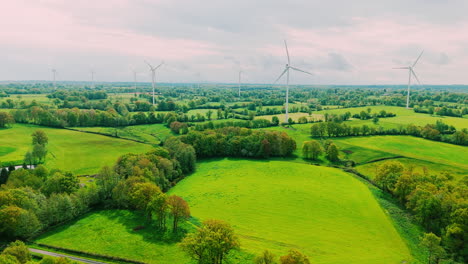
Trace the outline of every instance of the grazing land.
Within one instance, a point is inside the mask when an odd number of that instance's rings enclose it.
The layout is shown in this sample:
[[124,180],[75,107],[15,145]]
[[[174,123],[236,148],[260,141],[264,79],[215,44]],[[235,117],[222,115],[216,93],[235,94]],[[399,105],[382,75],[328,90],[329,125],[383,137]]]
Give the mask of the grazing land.
[[48,152],[45,163],[46,167],[59,169],[72,172],[79,175],[86,174],[96,174],[102,166],[113,164],[118,157],[129,152],[138,153],[142,153],[151,149],[150,145],[135,142],[111,137],[62,129],[51,128],[20,124],[15,124],[12,128],[0,129],[0,160],[5,164],[11,163],[18,164],[22,164],[24,155],[31,147],[31,135],[35,130],[40,129],[46,133],[49,139]]
[[217,161],[200,162],[197,172],[180,182],[170,193],[180,195],[189,202],[193,215],[201,220],[216,218],[225,220],[232,224],[241,239],[242,248],[249,252],[258,253],[267,248],[278,254],[282,254],[291,248],[297,248],[311,256],[315,263],[399,263],[411,260],[411,256],[405,244],[393,226],[392,221],[379,206],[366,185],[338,169],[279,161],[262,161],[221,159]]

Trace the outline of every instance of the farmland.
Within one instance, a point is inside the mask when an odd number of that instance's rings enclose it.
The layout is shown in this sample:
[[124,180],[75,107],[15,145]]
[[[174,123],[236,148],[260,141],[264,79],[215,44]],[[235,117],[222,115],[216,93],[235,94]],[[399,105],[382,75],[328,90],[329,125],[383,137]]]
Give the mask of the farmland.
[[98,135],[73,131],[69,130],[40,127],[32,125],[22,125],[18,124],[10,128],[0,130],[0,160],[5,164],[11,163],[22,164],[23,158],[25,154],[31,147],[31,135],[35,130],[41,129],[49,136],[48,153],[45,164],[46,166],[72,172],[78,174],[96,174],[102,166],[113,164],[118,157],[129,152],[142,153],[151,149],[150,145],[114,138]]

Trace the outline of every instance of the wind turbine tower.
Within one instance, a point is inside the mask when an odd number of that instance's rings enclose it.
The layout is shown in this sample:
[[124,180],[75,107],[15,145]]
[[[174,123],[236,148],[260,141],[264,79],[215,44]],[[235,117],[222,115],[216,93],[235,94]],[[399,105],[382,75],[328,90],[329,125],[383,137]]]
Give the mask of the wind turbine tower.
[[137,73],[135,69],[132,69],[134,80],[134,89],[136,93],[137,85]]
[[393,68],[394,69],[407,69],[409,74],[408,81],[407,91],[406,108],[409,109],[410,92],[411,82],[411,77],[414,76],[417,81],[420,85],[422,85],[414,70],[413,69],[416,65],[423,54],[424,51],[423,50],[413,64],[405,67],[401,67]]
[[95,88],[94,79],[94,77],[95,71],[93,70],[90,71],[91,75],[91,82],[92,88]]
[[154,106],[155,102],[155,76],[156,70],[164,64],[164,62],[162,62],[156,67],[152,66],[151,64],[146,61],[145,62],[149,67],[152,74],[152,103]]
[[290,58],[287,45],[286,40],[284,40],[287,58],[287,63],[284,70],[279,77],[275,80],[274,84],[278,82],[285,73],[286,75],[286,94],[285,113],[285,123],[288,123],[289,103],[289,98],[288,100],[289,94],[289,77],[290,73],[289,72],[291,69],[297,71],[305,73],[310,75],[314,75],[312,73],[299,69],[290,65]]

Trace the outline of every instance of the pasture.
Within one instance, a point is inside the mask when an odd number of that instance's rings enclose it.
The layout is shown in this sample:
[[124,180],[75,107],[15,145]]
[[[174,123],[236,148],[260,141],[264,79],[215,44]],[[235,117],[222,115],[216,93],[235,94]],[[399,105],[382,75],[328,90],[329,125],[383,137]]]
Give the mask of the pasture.
[[[148,263],[162,263],[166,264],[179,263],[188,263],[189,259],[176,245],[180,237],[168,235],[161,235],[153,226],[147,226],[143,229],[135,231],[134,228],[146,224],[146,218],[142,215],[135,212],[124,210],[104,210],[88,214],[74,222],[63,225],[41,236],[34,242],[43,244],[105,255],[111,255],[129,259],[142,261]],[[181,228],[191,227],[189,222]]]
[[93,132],[107,135],[116,136],[120,138],[142,141],[143,142],[154,145],[159,144],[165,140],[168,137],[172,136],[173,134],[169,128],[162,124],[150,124],[146,125],[138,125],[123,127],[111,128],[113,127],[78,127],[72,128],[81,131]]
[[216,161],[207,161],[199,163],[197,172],[181,181],[169,193],[182,196],[190,204],[192,215],[201,220],[213,218],[225,220],[232,224],[241,240],[242,249],[252,253],[258,253],[268,248],[278,255],[284,254],[291,248],[299,249],[309,255],[312,263],[400,263],[412,260],[409,250],[393,225],[391,220],[383,211],[369,190],[367,186],[352,176],[337,169],[280,161],[262,161],[221,159]]
[[32,148],[31,135],[35,130],[40,129],[44,131],[48,136],[49,140],[48,147],[48,152],[45,163],[48,168],[55,168],[72,172],[79,175],[97,173],[102,166],[107,165],[113,165],[119,156],[130,152],[137,153],[143,153],[153,148],[149,145],[126,140],[99,135],[68,130],[42,127],[31,125],[16,124],[9,128],[0,130],[0,161],[4,164],[13,163],[18,164],[22,164],[25,153]]

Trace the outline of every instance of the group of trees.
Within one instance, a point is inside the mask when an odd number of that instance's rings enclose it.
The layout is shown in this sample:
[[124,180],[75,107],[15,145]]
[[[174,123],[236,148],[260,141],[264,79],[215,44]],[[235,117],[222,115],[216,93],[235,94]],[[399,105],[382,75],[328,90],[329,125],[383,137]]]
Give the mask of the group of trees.
[[434,124],[428,124],[424,126],[417,126],[412,124],[404,126],[400,126],[399,128],[385,128],[381,126],[377,128],[366,125],[358,126],[351,126],[341,122],[322,122],[316,123],[311,126],[311,135],[314,137],[324,138],[325,137],[336,137],[357,136],[380,135],[410,135],[427,139],[461,145],[468,145],[468,132],[466,128],[458,131],[452,126],[450,126],[439,120]]
[[468,231],[468,196],[468,182],[466,178],[456,181],[451,175],[444,173],[437,175],[431,174],[427,170],[422,174],[417,173],[411,168],[405,168],[400,162],[394,161],[387,161],[377,168],[377,172],[374,181],[379,186],[385,191],[390,193],[400,201],[415,217],[418,222],[428,231],[433,233],[441,238],[441,243],[446,249],[449,255],[454,257],[455,259],[466,263],[468,260],[468,243],[466,243]]
[[187,134],[180,137],[181,141],[194,147],[197,157],[241,157],[264,158],[275,156],[285,157],[291,155],[296,148],[296,143],[288,134],[284,132],[261,130],[252,130],[244,128],[234,127],[226,127],[214,130],[196,131],[191,131]]
[[0,191],[0,235],[5,238],[10,239],[20,238],[24,239],[33,236],[49,226],[65,222],[74,218],[88,211],[91,206],[99,202],[98,190],[95,185],[90,184],[85,187],[79,188],[79,182],[76,176],[72,174],[55,170],[49,172],[44,166],[40,165],[35,169],[28,170],[24,169],[19,169],[11,172],[7,182]]
[[17,240],[17,241],[12,242],[1,252],[0,257],[0,263],[5,264],[31,264],[35,263],[44,264],[73,264],[78,263],[66,258],[61,257],[57,258],[45,256],[38,262],[33,261],[32,255],[27,246],[21,241]]
[[414,108],[414,112],[418,113],[422,113],[435,114],[441,116],[445,116],[462,117],[467,114],[468,114],[468,108],[464,107],[460,109],[455,109],[451,107],[444,106],[440,107],[436,107],[432,106],[426,108],[418,106]]
[[15,121],[13,117],[10,113],[6,112],[0,112],[0,128],[4,128],[9,125],[14,123]]
[[310,141],[306,141],[303,143],[302,152],[304,158],[307,159],[314,160],[318,160],[319,156],[323,154],[325,151],[326,157],[326,158],[332,162],[336,162],[339,161],[339,150],[337,146],[331,141],[328,140],[324,142],[323,147],[318,140],[312,140]]

